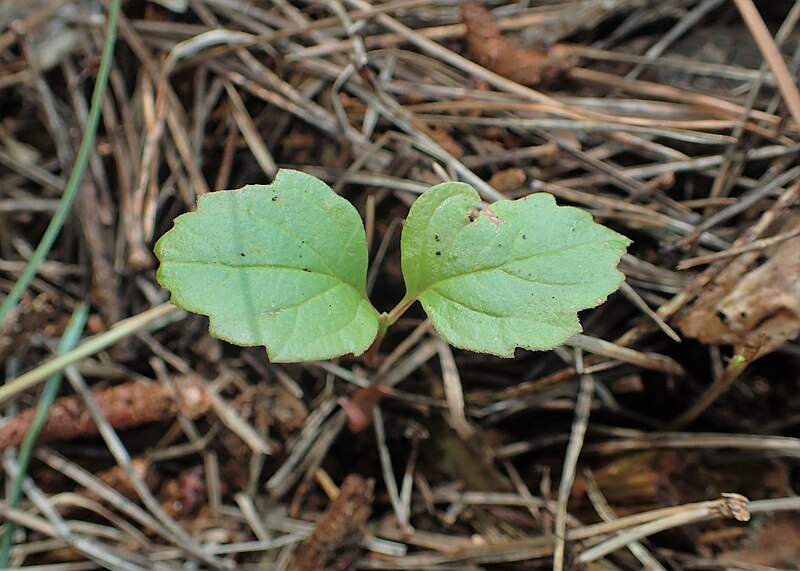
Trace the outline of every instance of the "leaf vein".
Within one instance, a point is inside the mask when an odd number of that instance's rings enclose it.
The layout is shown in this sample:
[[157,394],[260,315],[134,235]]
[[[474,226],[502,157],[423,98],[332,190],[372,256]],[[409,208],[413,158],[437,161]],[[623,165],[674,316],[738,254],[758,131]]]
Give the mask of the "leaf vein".
[[516,278],[529,283],[548,286],[552,286],[569,287],[574,286],[585,285],[578,282],[556,282],[546,281],[539,279],[535,278],[531,278],[519,275],[512,273],[503,267],[500,267],[499,270],[504,273],[514,278]]
[[330,261],[309,242],[304,240],[300,237],[292,232],[285,226],[261,213],[256,212],[248,208],[246,212],[262,220],[268,225],[270,225],[278,229],[291,238],[302,248],[306,248],[316,254],[325,264],[330,272],[330,274],[336,276],[336,272],[330,263]]
[[495,270],[500,269],[512,263],[528,261],[537,258],[546,257],[560,254],[566,251],[588,245],[593,245],[598,242],[593,241],[588,241],[570,245],[562,248],[540,252],[518,258],[507,260],[499,264],[491,266],[476,269],[468,270],[442,278],[431,284],[426,289],[430,288],[438,284],[462,277]]
[[322,271],[297,267],[274,264],[270,263],[260,264],[237,264],[226,262],[222,260],[217,260],[212,262],[194,261],[170,261],[169,264],[208,267],[222,267],[236,270],[241,269],[280,270],[294,271],[323,276],[331,278],[356,290],[352,285],[335,275]]
[[469,310],[483,315],[487,315],[491,317],[505,319],[509,318],[514,316],[487,311],[489,310],[480,309],[465,302],[446,295],[434,287],[430,289],[444,299]]

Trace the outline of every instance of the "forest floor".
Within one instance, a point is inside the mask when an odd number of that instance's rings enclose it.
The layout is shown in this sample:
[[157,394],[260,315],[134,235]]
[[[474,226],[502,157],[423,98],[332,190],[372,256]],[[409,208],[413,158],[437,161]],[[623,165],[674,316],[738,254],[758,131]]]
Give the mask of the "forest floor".
[[[800,343],[800,31],[800,0],[553,0],[479,5],[423,0],[292,2],[285,0],[159,0],[123,2],[96,134],[81,177],[79,149],[90,128],[93,93],[115,0],[0,1],[0,302],[0,360],[4,382],[0,387],[0,567],[57,570],[223,569],[308,571],[324,569],[800,569]],[[487,202],[547,191],[561,204],[577,206],[633,241],[620,266],[628,280],[605,304],[581,315],[585,342],[545,352],[518,351],[512,360],[458,350],[442,342],[418,305],[402,317],[376,352],[324,362],[272,364],[261,347],[239,348],[208,336],[208,319],[176,309],[155,278],[154,242],[206,192],[271,181],[279,168],[295,168],[320,177],[355,206],[365,221],[370,254],[369,290],[380,311],[388,311],[404,294],[399,258],[399,234],[410,205],[427,187],[447,179],[470,182]]]

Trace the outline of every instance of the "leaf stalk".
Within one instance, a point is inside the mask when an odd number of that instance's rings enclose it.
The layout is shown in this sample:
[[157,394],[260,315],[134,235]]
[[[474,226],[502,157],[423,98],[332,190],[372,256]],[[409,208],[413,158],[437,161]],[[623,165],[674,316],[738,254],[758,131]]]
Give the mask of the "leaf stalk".
[[385,312],[379,316],[379,322],[378,339],[382,338],[385,334],[389,327],[393,325],[417,300],[417,296],[411,296],[407,294],[392,310],[387,313]]

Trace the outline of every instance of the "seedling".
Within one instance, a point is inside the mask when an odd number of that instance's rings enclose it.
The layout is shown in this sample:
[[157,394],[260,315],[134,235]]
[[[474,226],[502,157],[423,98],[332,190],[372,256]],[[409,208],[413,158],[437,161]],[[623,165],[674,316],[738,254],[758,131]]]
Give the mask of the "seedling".
[[171,293],[174,304],[209,317],[211,335],[242,346],[264,345],[272,362],[289,362],[326,359],[346,354],[362,354],[415,302],[419,300],[438,333],[453,346],[510,358],[517,346],[538,351],[556,347],[581,330],[576,312],[599,305],[620,286],[624,276],[615,268],[630,240],[593,221],[589,214],[576,208],[556,206],[553,196],[539,192],[514,201],[501,201],[479,210],[480,197],[470,185],[454,182],[438,184],[421,195],[411,207],[401,237],[401,265],[406,287],[405,297],[389,313],[378,313],[368,298],[365,287],[368,259],[365,231],[357,210],[316,177],[297,171],[281,169],[272,185],[250,185],[238,190],[214,192],[200,197],[197,211],[181,215],[154,248],[160,263],[157,279]]

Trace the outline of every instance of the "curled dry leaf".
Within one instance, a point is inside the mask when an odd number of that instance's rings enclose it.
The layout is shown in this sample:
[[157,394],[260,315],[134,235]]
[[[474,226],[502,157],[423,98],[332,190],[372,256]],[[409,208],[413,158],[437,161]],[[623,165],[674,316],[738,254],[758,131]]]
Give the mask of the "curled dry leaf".
[[[160,383],[147,381],[139,381],[118,385],[95,393],[94,397],[104,416],[114,429],[122,429],[150,422],[160,421],[173,418],[179,411],[192,418],[202,415],[210,409],[211,402],[198,382],[188,377],[176,379],[177,394],[173,394],[172,390]],[[82,399],[76,396],[58,398],[52,406],[38,438],[39,443],[67,440],[97,434],[97,428]],[[0,450],[20,444],[29,429],[37,409],[33,407],[24,411],[0,425]]]
[[800,237],[783,242],[767,253],[769,257],[763,264],[757,265],[761,252],[748,252],[735,258],[700,295],[693,304],[677,317],[677,325],[685,335],[709,344],[732,345],[737,354],[747,356],[750,361],[772,352],[800,333]]
[[479,3],[468,3],[461,6],[461,17],[467,29],[467,37],[470,51],[477,62],[491,71],[525,85],[535,85],[555,79],[565,71],[575,65],[575,59],[570,50],[562,46],[555,46],[544,50],[524,49],[503,36],[491,13]]

